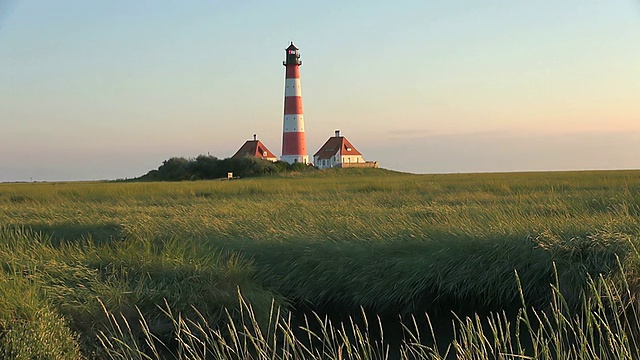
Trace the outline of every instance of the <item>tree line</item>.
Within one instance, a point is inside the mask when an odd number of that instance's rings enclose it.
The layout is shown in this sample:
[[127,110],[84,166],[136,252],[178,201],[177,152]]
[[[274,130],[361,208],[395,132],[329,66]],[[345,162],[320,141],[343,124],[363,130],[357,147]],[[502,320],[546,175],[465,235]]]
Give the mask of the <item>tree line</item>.
[[159,181],[172,181],[195,180],[214,179],[227,178],[227,173],[232,172],[234,177],[251,177],[293,171],[306,171],[312,169],[316,169],[311,165],[307,165],[300,163],[295,163],[291,164],[281,161],[274,162],[251,156],[247,156],[236,158],[232,158],[218,159],[217,157],[209,155],[200,155],[195,158],[173,157],[164,161],[156,170],[152,170],[136,180]]

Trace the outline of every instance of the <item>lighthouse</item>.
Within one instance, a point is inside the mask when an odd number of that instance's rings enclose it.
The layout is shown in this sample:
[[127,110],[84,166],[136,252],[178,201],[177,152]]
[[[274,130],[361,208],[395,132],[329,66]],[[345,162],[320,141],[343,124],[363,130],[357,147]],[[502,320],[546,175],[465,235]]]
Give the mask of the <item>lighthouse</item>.
[[285,78],[284,103],[283,136],[281,160],[290,163],[298,162],[306,164],[309,163],[309,157],[307,153],[303,110],[299,68],[302,63],[300,59],[300,55],[297,47],[292,43],[285,49],[286,53],[286,60],[282,63],[286,67]]

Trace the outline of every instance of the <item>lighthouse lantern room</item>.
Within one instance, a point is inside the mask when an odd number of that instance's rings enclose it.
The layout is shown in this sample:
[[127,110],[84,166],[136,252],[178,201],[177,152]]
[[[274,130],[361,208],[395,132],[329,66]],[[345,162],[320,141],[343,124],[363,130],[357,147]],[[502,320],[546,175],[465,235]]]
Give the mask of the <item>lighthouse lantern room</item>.
[[286,57],[286,61],[282,61],[284,66],[291,64],[292,65],[302,65],[302,63],[300,59],[300,55],[297,47],[291,43],[289,47],[286,49],[287,53]]

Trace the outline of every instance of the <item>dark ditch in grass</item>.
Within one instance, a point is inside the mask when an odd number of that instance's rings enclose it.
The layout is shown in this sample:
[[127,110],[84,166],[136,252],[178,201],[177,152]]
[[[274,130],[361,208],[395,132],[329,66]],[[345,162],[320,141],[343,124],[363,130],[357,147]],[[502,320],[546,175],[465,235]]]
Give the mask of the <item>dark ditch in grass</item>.
[[[429,315],[440,351],[444,352],[453,339],[454,325],[459,319],[474,318],[486,319],[490,314],[503,314],[511,323],[515,323],[519,311],[523,306],[519,291],[523,294],[525,306],[548,312],[552,299],[552,284],[557,282],[567,307],[576,310],[582,305],[582,292],[587,286],[589,279],[613,276],[619,269],[618,259],[623,261],[630,250],[627,239],[604,231],[570,237],[543,235],[532,237],[478,239],[449,237],[446,241],[392,242],[383,244],[318,242],[314,243],[255,243],[237,250],[253,260],[255,271],[254,278],[261,285],[288,299],[297,325],[305,325],[304,319],[327,318],[334,324],[353,322],[358,327],[363,329],[368,322],[371,337],[375,340],[385,339],[393,355],[399,355],[400,344],[409,338],[404,325],[417,326],[416,332],[427,346],[433,345],[431,331],[425,315]],[[322,330],[316,321],[311,321],[315,332]],[[523,347],[532,341],[521,335]],[[383,326],[383,332],[378,331],[378,316]],[[516,279],[516,271],[521,281],[519,285]]]
[[[344,326],[347,330],[355,326],[362,332],[367,334],[371,343],[384,344],[380,346],[381,353],[387,352],[390,360],[401,358],[401,346],[419,340],[421,346],[437,348],[439,353],[446,359],[456,359],[456,353],[452,345],[461,332],[462,323],[470,319],[474,321],[479,320],[485,334],[491,334],[491,327],[487,319],[496,315],[512,324],[516,323],[520,314],[521,305],[511,304],[507,308],[503,307],[493,309],[464,306],[452,306],[446,309],[428,310],[419,313],[403,315],[399,314],[382,316],[364,309],[358,313],[349,313],[328,307],[322,309],[301,305],[297,306],[292,310],[294,315],[293,320],[297,336],[301,339],[305,339],[308,331],[300,329],[309,329],[316,334],[323,334],[323,322],[327,321],[337,328]],[[532,338],[525,333],[516,336],[515,329],[509,333],[513,344],[518,340],[528,354],[533,354]],[[348,331],[350,342],[358,342],[357,336]],[[311,346],[319,346],[318,342],[305,342]],[[552,315],[548,308],[545,313]]]
[[[463,318],[477,315],[483,317],[489,312],[485,309],[458,308],[440,309],[433,311],[427,310],[413,314],[389,314],[381,315],[370,310],[363,309],[359,312],[346,311],[338,306],[327,305],[319,307],[308,304],[295,304],[292,310],[294,327],[299,338],[304,339],[306,334],[307,327],[316,334],[323,334],[323,322],[327,321],[337,328],[343,327],[350,329],[353,325],[369,336],[370,341],[377,343],[383,343],[388,348],[390,359],[400,359],[400,348],[403,342],[411,342],[410,332],[420,338],[423,346],[438,346],[440,352],[445,353],[449,345],[454,339],[456,316]],[[515,319],[518,307],[514,307],[513,311],[509,311],[511,318]],[[349,333],[350,342],[358,342],[356,335]]]

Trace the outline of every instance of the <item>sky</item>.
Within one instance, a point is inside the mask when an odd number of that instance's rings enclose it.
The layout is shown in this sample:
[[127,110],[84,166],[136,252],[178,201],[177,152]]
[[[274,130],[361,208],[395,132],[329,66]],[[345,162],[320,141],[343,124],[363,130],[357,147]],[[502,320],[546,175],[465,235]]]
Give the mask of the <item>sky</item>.
[[162,161],[174,156],[193,157],[203,153],[228,158],[255,133],[278,157],[281,152],[285,49],[292,40],[301,51],[301,78],[307,141],[310,156],[339,128],[367,160],[377,160],[381,167],[416,173],[437,173],[640,168],[640,0],[554,0],[520,1],[504,0],[290,1],[32,0],[0,0],[0,181],[100,180],[137,177],[161,165]]

